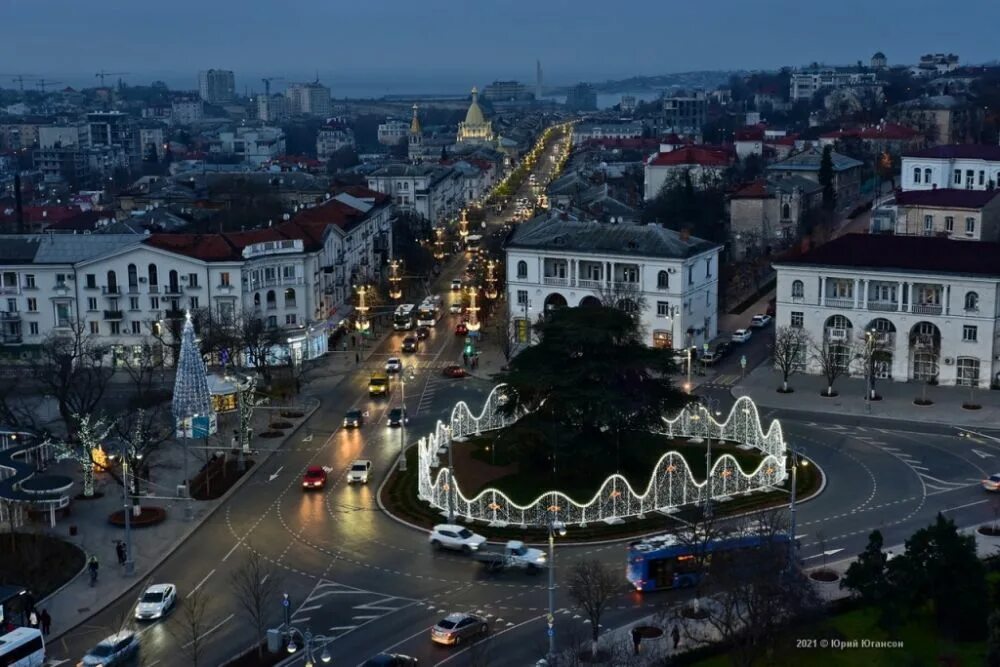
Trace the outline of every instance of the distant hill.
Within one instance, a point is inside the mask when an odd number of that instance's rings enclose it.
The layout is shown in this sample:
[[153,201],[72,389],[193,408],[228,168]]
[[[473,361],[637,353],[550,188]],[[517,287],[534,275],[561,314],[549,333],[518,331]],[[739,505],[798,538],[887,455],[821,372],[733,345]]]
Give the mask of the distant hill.
[[[657,91],[672,89],[697,89],[712,90],[727,84],[732,75],[746,73],[741,71],[696,71],[649,76],[638,76],[620,80],[609,80],[602,82],[590,82],[597,93],[611,94],[628,92]],[[566,94],[572,86],[565,86],[556,88],[547,88],[545,92],[549,94]]]

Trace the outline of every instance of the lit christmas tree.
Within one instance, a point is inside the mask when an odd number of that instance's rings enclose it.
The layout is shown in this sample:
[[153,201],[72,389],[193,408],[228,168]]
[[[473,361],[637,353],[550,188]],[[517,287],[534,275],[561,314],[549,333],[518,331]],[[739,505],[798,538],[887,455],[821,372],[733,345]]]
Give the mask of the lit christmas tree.
[[188,311],[182,333],[172,404],[172,413],[175,420],[176,436],[183,438],[206,437],[216,431],[216,417],[213,411],[207,381],[207,371],[195,338],[195,332],[190,313]]

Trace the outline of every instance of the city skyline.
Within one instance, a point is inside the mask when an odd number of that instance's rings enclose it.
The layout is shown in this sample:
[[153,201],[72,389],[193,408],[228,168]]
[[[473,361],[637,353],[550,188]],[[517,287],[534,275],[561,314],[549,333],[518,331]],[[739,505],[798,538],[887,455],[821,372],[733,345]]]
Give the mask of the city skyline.
[[[363,84],[394,93],[402,84],[423,92],[498,79],[533,80],[535,60],[542,60],[548,85],[690,71],[773,69],[818,61],[841,65],[865,61],[877,50],[886,53],[890,63],[913,63],[924,52],[956,52],[964,64],[993,60],[986,31],[1000,19],[1000,9],[990,6],[969,7],[962,29],[941,29],[951,23],[951,9],[926,2],[908,3],[905,15],[895,3],[872,5],[851,1],[832,7],[803,7],[786,0],[771,3],[766,12],[740,3],[724,1],[710,17],[699,6],[649,7],[646,11],[624,16],[616,7],[600,3],[548,3],[542,7],[520,3],[458,11],[440,0],[414,5],[393,0],[374,6],[331,7],[316,1],[240,14],[232,0],[223,0],[206,7],[186,0],[175,3],[171,17],[198,16],[181,31],[158,28],[161,19],[142,7],[119,3],[112,16],[95,17],[83,5],[57,0],[43,4],[8,2],[0,14],[8,25],[45,25],[42,31],[21,30],[0,45],[0,59],[17,64],[22,73],[57,77],[68,85],[88,85],[98,69],[130,72],[124,80],[138,84],[160,79],[177,88],[196,88],[198,70],[210,68],[234,69],[238,91],[258,88],[260,76],[283,75],[287,81],[321,79],[333,88]],[[577,43],[606,44],[599,58],[576,51]],[[822,27],[829,39],[817,40],[812,26]],[[344,25],[378,26],[377,30],[342,29]],[[114,39],[94,39],[103,32],[116,35]],[[103,30],[93,30],[98,19]]]

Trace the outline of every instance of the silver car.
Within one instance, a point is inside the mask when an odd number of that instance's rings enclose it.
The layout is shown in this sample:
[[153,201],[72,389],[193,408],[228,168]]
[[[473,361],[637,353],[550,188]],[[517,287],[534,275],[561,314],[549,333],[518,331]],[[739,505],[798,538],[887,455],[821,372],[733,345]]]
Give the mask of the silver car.
[[431,638],[433,642],[446,645],[458,645],[465,640],[485,636],[489,630],[487,621],[483,618],[474,614],[460,613],[453,613],[440,620],[431,630]]
[[139,637],[136,633],[128,631],[122,631],[103,640],[88,652],[79,663],[84,667],[117,667],[132,664],[138,656],[139,650]]

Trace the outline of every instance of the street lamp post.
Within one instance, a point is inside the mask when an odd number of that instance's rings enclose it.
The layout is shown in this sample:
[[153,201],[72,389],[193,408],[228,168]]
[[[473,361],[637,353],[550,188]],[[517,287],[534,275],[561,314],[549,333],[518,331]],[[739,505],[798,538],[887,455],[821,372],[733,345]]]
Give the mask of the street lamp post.
[[314,635],[308,628],[303,632],[296,628],[291,626],[286,626],[286,633],[289,637],[289,642],[287,648],[288,654],[295,654],[300,648],[296,642],[295,635],[299,637],[302,642],[302,647],[306,652],[305,667],[314,667],[316,663],[315,653],[316,649],[315,643],[319,642],[322,648],[322,652],[319,657],[319,661],[325,664],[331,662],[332,658],[328,650],[328,644],[335,638],[322,635]]
[[390,266],[390,272],[389,283],[390,281],[389,294],[390,298],[397,300],[402,297],[402,277],[400,274],[401,262],[397,259],[392,259],[389,264]]
[[718,414],[719,400],[711,397],[705,397],[703,400],[707,413],[706,424],[706,441],[707,445],[706,454],[706,496],[704,514],[706,519],[711,519],[713,515],[712,496],[712,467],[711,446],[712,442],[711,435],[711,422],[714,416]]
[[400,373],[401,399],[401,410],[402,412],[400,424],[400,451],[398,469],[401,472],[406,472],[407,466],[405,455],[405,435],[407,416],[405,397],[405,392],[406,376],[407,372],[411,373],[410,379],[413,379],[412,371],[412,367],[407,368],[403,368]]
[[547,617],[548,653],[547,659],[551,665],[556,655],[555,645],[554,618],[555,608],[555,538],[557,531],[560,536],[565,536],[567,531],[564,523],[556,520],[556,513],[559,508],[553,499],[553,504],[549,506],[550,518],[548,525],[548,613]]
[[447,489],[448,493],[448,520],[449,524],[454,524],[455,520],[454,509],[454,496],[455,488],[453,458],[453,449],[454,441],[450,436],[450,427],[445,427],[449,430],[448,449],[448,485]]
[[865,348],[866,359],[865,360],[867,380],[866,383],[866,412],[871,413],[871,404],[874,399],[875,393],[874,384],[875,380],[874,375],[875,367],[874,353],[875,335],[875,330],[869,330],[865,332],[865,339],[866,343]]
[[[138,461],[142,459],[142,453],[136,452],[133,443],[125,443],[121,451],[116,454],[110,454],[109,459],[120,455],[122,466],[123,503],[124,520],[125,550],[124,570],[126,575],[130,576],[134,574],[134,563],[131,536],[131,516],[133,511],[131,491],[131,476],[134,476],[134,471],[131,471],[130,461],[134,458]],[[140,425],[136,430],[142,430]]]
[[367,317],[367,313],[369,308],[365,303],[365,297],[368,290],[367,286],[362,284],[355,286],[358,296],[358,305],[355,307],[359,314],[356,324],[357,329],[361,335],[362,344],[367,331],[370,327],[370,323]]
[[792,474],[790,498],[790,524],[789,547],[789,567],[793,567],[796,559],[796,515],[797,509],[796,505],[797,489],[797,472],[798,466],[808,466],[808,461],[800,453],[790,449],[789,453]]

